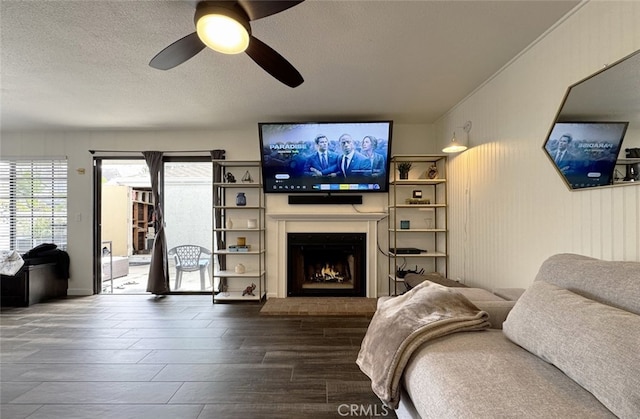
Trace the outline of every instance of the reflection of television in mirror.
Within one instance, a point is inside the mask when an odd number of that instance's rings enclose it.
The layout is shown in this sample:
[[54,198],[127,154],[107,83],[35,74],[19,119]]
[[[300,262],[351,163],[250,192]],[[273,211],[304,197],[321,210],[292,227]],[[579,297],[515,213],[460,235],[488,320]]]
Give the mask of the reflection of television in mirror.
[[555,123],[544,145],[544,149],[550,159],[570,189],[579,189],[613,184],[615,166],[629,122],[590,122],[578,121],[576,122],[559,122]]
[[329,195],[335,193],[375,193],[388,191],[392,128],[392,121],[369,121],[365,122],[317,122],[295,123],[259,123],[259,130],[263,183],[265,193],[304,193]]

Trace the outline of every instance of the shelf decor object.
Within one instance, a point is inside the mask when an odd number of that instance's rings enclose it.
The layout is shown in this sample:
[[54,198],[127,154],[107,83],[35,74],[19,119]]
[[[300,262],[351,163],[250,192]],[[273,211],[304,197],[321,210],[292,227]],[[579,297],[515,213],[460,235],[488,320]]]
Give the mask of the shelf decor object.
[[[625,167],[625,176],[623,181],[630,182],[634,182],[640,180],[640,174],[639,176],[640,168],[640,148],[626,148],[625,150],[627,159],[629,159],[630,163],[623,163]],[[635,163],[632,161],[635,160]]]
[[249,171],[247,170],[244,175],[242,179],[241,179],[243,183],[253,183],[254,181]]
[[436,164],[432,164],[427,171],[427,178],[430,179],[436,179],[438,176],[438,169]]
[[398,163],[397,168],[399,172],[399,175],[400,179],[408,179],[409,172],[412,166],[412,162],[400,162],[402,163]]

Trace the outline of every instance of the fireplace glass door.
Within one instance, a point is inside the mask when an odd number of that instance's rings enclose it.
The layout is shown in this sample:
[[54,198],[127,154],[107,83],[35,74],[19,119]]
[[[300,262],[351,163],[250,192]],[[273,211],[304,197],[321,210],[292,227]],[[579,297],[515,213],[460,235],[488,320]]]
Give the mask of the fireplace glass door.
[[288,259],[287,290],[287,296],[365,296],[366,257],[365,252],[366,234],[362,233],[289,233],[287,237]]

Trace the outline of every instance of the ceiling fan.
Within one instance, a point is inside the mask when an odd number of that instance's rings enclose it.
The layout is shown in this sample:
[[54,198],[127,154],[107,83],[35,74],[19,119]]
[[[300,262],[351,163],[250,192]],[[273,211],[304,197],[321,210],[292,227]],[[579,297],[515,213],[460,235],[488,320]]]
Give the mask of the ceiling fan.
[[302,84],[304,80],[298,71],[288,61],[272,48],[258,39],[252,36],[250,22],[281,12],[304,1],[254,0],[238,0],[236,1],[201,1],[197,4],[194,19],[196,31],[176,41],[165,48],[152,58],[149,65],[154,68],[162,70],[168,70],[181,64],[196,55],[207,46],[219,52],[230,54],[246,52],[250,58],[272,76],[287,86],[296,87]]

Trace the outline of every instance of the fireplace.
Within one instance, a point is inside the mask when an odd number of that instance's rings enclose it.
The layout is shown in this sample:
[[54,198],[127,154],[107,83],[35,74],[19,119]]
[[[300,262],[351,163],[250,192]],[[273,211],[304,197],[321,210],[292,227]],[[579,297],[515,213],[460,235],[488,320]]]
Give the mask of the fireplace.
[[366,293],[366,244],[367,238],[365,233],[312,233],[287,233],[287,258],[288,262],[287,277],[287,296],[359,296],[364,297]]
[[268,298],[286,298],[288,294],[288,286],[287,281],[290,265],[288,258],[288,233],[360,233],[366,235],[365,246],[366,261],[363,265],[364,290],[367,298],[377,298],[379,276],[377,256],[378,234],[378,222],[388,215],[384,212],[331,212],[328,207],[321,214],[311,209],[294,213],[286,212],[271,212],[267,214],[268,219],[275,221],[274,234],[268,234],[269,241],[267,260],[267,275],[270,286],[268,290]]

